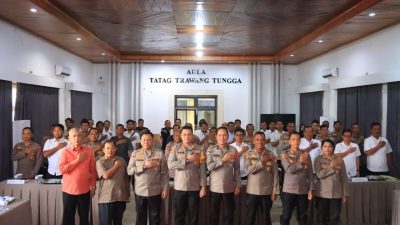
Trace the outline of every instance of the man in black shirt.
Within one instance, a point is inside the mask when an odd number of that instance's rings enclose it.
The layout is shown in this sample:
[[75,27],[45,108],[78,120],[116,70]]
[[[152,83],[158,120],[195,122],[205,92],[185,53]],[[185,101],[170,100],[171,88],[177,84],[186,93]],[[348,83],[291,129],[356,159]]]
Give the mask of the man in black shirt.
[[165,151],[165,148],[168,143],[168,139],[170,135],[171,137],[171,124],[170,120],[165,120],[164,127],[165,125],[165,127],[161,129],[162,146],[162,150]]

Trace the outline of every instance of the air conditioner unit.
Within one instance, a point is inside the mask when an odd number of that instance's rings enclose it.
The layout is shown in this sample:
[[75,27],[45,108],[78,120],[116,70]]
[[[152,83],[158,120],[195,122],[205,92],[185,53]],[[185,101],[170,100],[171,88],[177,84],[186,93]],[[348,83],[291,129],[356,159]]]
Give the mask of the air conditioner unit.
[[55,72],[57,76],[70,76],[72,72],[73,71],[69,68],[62,65],[56,65],[55,68]]
[[334,68],[329,68],[322,71],[322,76],[323,78],[338,77],[339,73],[339,68],[337,67],[332,67]]

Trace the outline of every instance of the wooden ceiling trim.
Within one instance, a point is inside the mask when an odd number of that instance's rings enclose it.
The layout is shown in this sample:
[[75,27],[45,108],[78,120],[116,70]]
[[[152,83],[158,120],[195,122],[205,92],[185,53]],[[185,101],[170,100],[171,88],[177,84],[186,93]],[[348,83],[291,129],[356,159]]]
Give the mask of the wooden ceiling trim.
[[353,17],[359,14],[383,0],[364,0],[342,13],[327,22],[310,33],[301,38],[288,46],[279,51],[275,55],[275,60],[278,61],[283,57],[303,47],[309,43],[313,41],[325,33],[338,26]]
[[32,0],[33,3],[40,7],[44,10],[51,15],[52,15],[74,29],[80,34],[84,37],[83,38],[93,42],[96,45],[102,48],[109,53],[119,58],[120,56],[120,52],[116,50],[105,42],[100,39],[76,21],[71,17],[62,11],[54,5],[48,1],[46,0]]
[[148,61],[159,62],[163,60],[167,62],[170,61],[179,61],[186,62],[184,61],[203,62],[274,62],[274,56],[205,56],[201,57],[184,55],[121,55],[120,60],[143,61]]

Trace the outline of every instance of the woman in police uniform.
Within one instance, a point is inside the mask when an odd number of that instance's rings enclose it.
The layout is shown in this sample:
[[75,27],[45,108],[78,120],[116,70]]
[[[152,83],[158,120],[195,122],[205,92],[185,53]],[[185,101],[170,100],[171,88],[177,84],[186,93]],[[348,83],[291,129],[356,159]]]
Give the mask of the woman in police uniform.
[[322,147],[323,155],[319,156],[315,159],[315,172],[318,179],[315,192],[318,220],[318,224],[323,225],[330,225],[339,224],[339,218],[342,203],[346,202],[347,190],[347,177],[345,165],[342,158],[333,154],[334,146],[333,141],[327,139],[322,142]]

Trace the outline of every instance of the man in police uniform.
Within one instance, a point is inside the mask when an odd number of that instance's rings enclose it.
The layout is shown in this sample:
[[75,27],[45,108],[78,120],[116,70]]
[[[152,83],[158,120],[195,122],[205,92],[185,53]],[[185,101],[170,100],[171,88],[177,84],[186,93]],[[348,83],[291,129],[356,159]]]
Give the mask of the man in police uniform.
[[33,179],[38,172],[42,162],[43,157],[42,154],[42,149],[40,145],[32,141],[33,134],[33,130],[29,127],[25,127],[22,131],[22,136],[23,142],[17,143],[14,147],[12,154],[12,160],[17,162],[17,168],[16,173],[22,173],[22,178],[27,179]]
[[168,196],[169,186],[168,171],[165,157],[162,151],[157,149],[157,150],[153,148],[153,134],[147,131],[142,133],[141,142],[142,148],[133,152],[128,165],[127,171],[129,175],[134,175],[135,179],[135,183],[134,187],[137,213],[136,222],[137,225],[147,225],[147,219],[149,214],[149,225],[160,225],[160,220],[161,198],[164,199]]
[[313,191],[313,170],[310,156],[308,152],[300,150],[300,134],[294,131],[289,137],[290,149],[282,153],[281,158],[285,173],[282,196],[283,210],[281,218],[281,225],[289,225],[292,213],[295,207],[297,210],[297,217],[299,225],[307,225],[307,214],[308,200],[311,200],[313,196],[312,189]]
[[276,200],[279,193],[279,183],[278,168],[274,154],[267,149],[265,147],[266,140],[264,132],[259,131],[255,133],[253,141],[255,148],[253,151],[249,152],[245,155],[245,170],[248,174],[247,191],[247,203],[246,201],[247,213],[246,224],[251,225],[255,224],[256,215],[259,207],[262,214],[265,215],[265,221],[267,225],[271,225],[270,211],[272,207],[272,202]]
[[189,220],[188,224],[193,225],[198,225],[198,219],[200,198],[204,197],[206,193],[206,167],[205,162],[204,147],[193,143],[193,129],[189,126],[184,126],[181,131],[182,144],[174,145],[171,149],[168,159],[168,167],[175,170],[174,186],[175,192],[175,225],[185,225],[187,217]]
[[235,209],[234,195],[238,195],[240,192],[241,183],[240,172],[240,164],[236,149],[234,147],[227,145],[228,135],[228,131],[224,126],[217,129],[217,144],[208,148],[207,153],[207,167],[210,172],[210,195],[211,199],[210,212],[210,224],[219,224],[219,218],[221,206],[221,202],[224,208],[223,217],[223,224],[230,225],[234,223],[234,207]]

